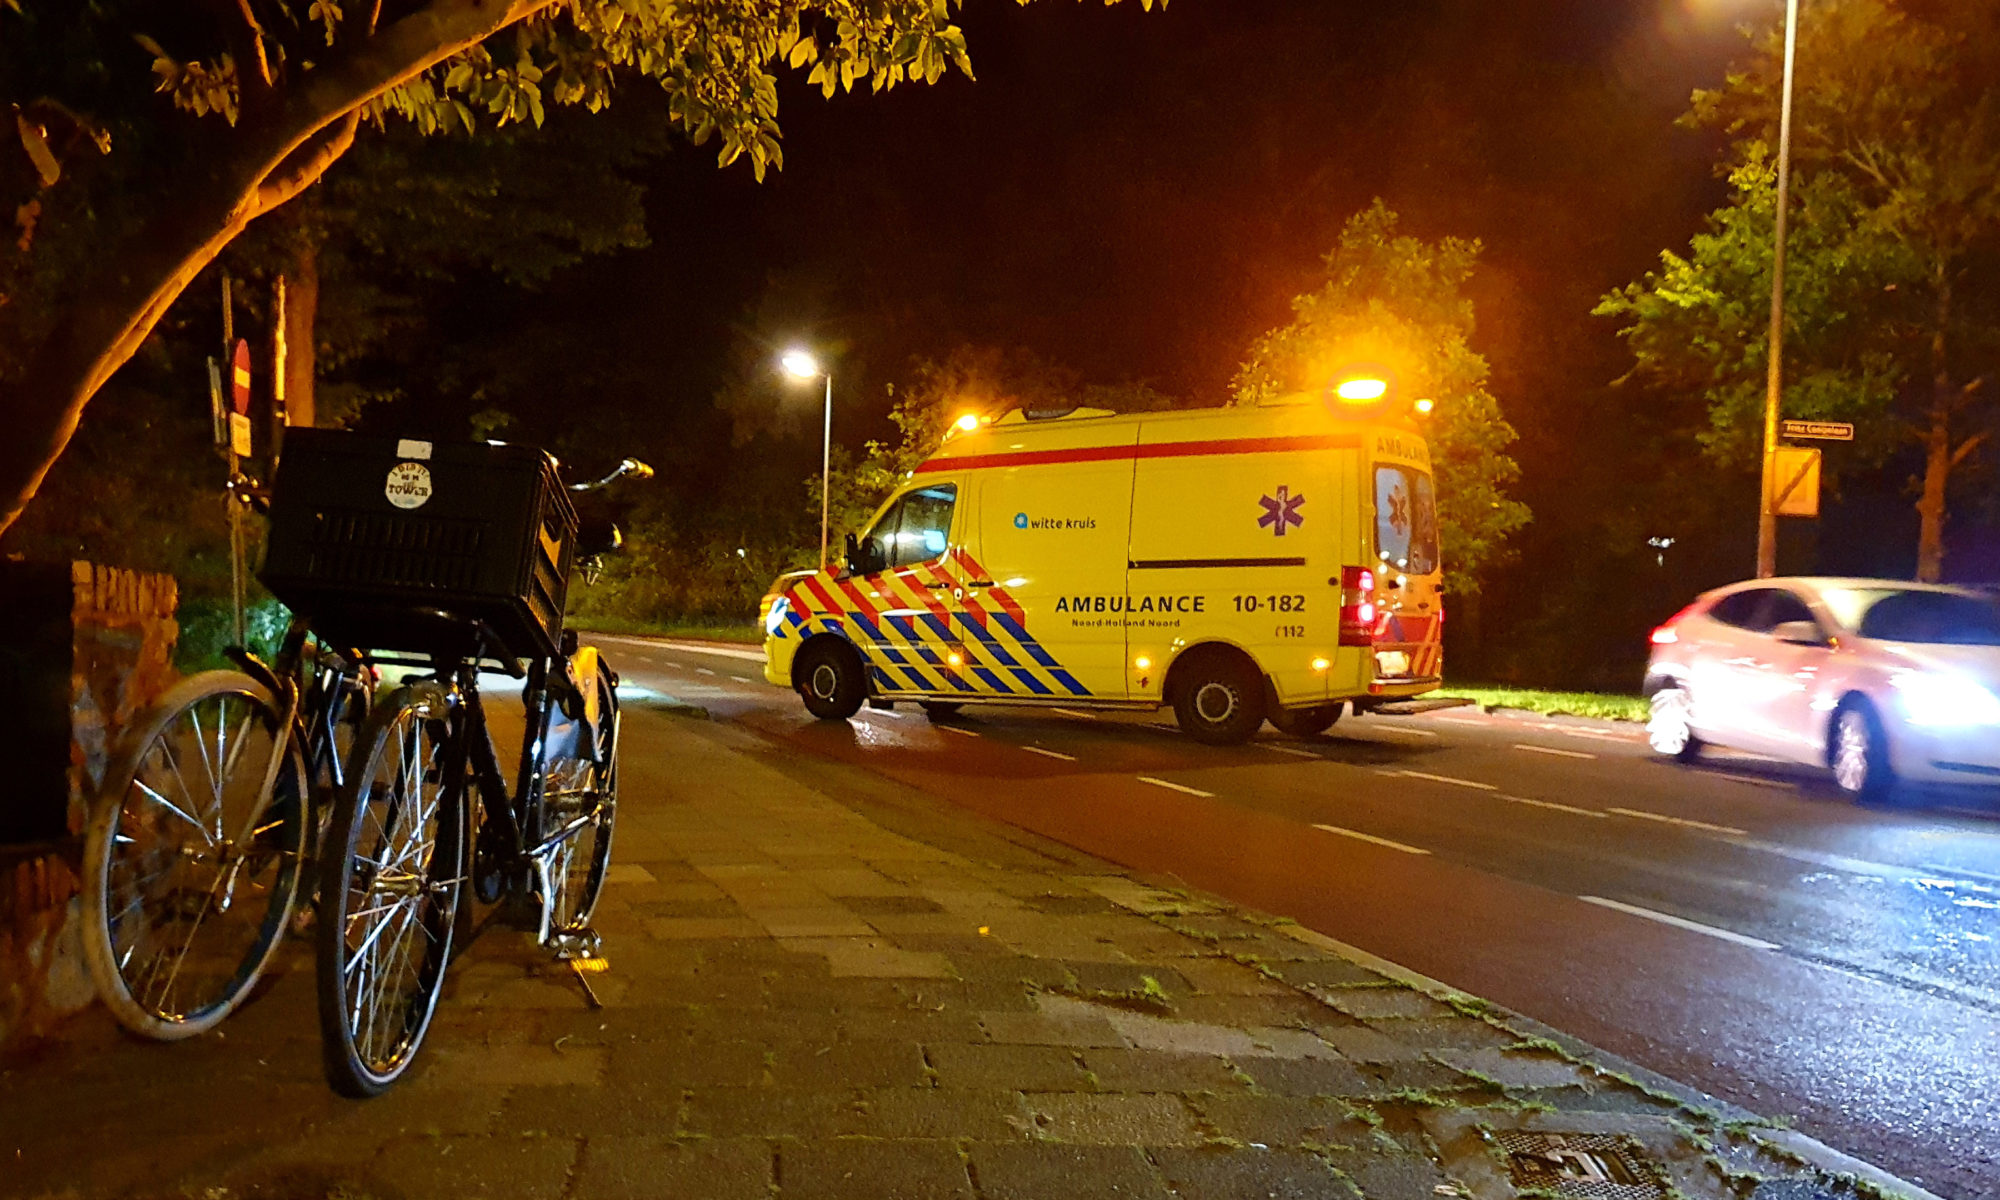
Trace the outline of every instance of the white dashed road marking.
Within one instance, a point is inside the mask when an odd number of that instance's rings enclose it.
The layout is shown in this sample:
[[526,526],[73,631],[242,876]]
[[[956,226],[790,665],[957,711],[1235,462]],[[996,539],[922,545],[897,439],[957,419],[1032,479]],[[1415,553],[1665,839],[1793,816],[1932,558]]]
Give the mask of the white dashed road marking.
[[1502,800],[1557,811],[1594,818],[1605,818],[1607,813],[1550,801],[1509,795],[1502,795]]
[[1067,708],[1053,707],[1048,711],[1062,715],[1085,720],[1097,720],[1098,718],[1095,714]]
[[1410,770],[1404,770],[1392,773],[1405,777],[1414,778],[1485,791],[1498,791],[1498,786],[1480,782]]
[[1262,748],[1273,752],[1317,760],[1320,756],[1312,752],[1296,748],[1268,743],[1260,742],[1254,744]]
[[1078,761],[1075,756],[1034,746],[1023,746],[1020,748],[1030,753],[1068,762]]
[[1747,836],[1747,830],[1646,811],[1617,807],[1611,807],[1606,811],[1624,816],[1710,832],[1735,836]]
[[696,673],[709,676],[714,676],[718,673],[713,670],[705,667],[695,667]]
[[1337,835],[1362,841],[1414,855],[1431,855],[1430,850],[1409,845],[1373,835],[1341,827],[1323,824],[1314,824],[1314,828]]
[[1575,759],[1592,760],[1597,758],[1597,754],[1522,743],[1518,743],[1512,746],[1514,750]]
[[750,684],[754,682],[750,677],[732,674],[730,677],[735,682],[746,684]]
[[1214,793],[1156,778],[1140,776],[1139,781],[1163,788],[1203,798],[1213,798]]
[[934,728],[962,736],[972,737],[976,738],[982,736],[977,732],[949,725],[934,724]]
[[1780,945],[1724,929],[1664,913],[1600,897],[1586,895],[1577,897],[1584,902],[1755,949],[1766,950],[1781,950]]

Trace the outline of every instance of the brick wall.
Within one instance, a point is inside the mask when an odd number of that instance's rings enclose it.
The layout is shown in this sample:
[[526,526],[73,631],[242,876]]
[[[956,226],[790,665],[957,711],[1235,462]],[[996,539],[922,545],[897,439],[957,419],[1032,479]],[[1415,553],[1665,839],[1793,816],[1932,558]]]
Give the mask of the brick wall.
[[93,999],[78,940],[80,845],[91,801],[101,787],[118,740],[139,713],[176,678],[171,663],[175,640],[177,591],[173,578],[86,563],[45,564],[0,562],[0,713],[0,760],[16,764],[15,776],[0,794],[0,1049],[40,1034]]

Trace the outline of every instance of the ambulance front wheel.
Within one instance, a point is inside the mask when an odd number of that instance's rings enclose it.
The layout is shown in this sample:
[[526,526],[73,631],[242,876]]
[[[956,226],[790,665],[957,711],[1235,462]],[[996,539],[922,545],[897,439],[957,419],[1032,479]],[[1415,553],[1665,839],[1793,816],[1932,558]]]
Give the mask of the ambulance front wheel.
[[1216,745],[1238,744],[1250,739],[1265,718],[1264,682],[1252,663],[1234,653],[1216,652],[1182,663],[1174,681],[1173,704],[1180,729],[1198,741]]
[[850,647],[835,639],[814,642],[801,650],[795,677],[806,707],[816,717],[826,720],[847,720],[858,711],[866,697],[866,681],[863,663]]
[[1337,702],[1329,705],[1296,709],[1274,708],[1268,713],[1268,719],[1274,728],[1286,736],[1302,738],[1314,736],[1324,732],[1338,720],[1342,713],[1342,704]]

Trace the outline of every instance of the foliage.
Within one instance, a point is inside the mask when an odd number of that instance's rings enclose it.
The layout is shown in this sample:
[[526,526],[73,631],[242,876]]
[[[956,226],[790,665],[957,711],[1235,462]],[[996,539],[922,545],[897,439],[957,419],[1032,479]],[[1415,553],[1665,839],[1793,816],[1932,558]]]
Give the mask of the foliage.
[[1432,243],[1398,231],[1398,216],[1380,200],[1348,221],[1335,248],[1325,258],[1327,282],[1292,301],[1293,323],[1262,335],[1251,347],[1235,381],[1236,401],[1243,404],[1299,391],[1318,393],[1336,372],[1353,363],[1381,364],[1392,372],[1401,396],[1433,398],[1437,405],[1427,430],[1436,471],[1443,554],[1459,591],[1476,591],[1481,573],[1503,557],[1506,537],[1531,519],[1528,509],[1506,493],[1520,471],[1505,451],[1516,436],[1487,387],[1488,365],[1470,345],[1474,327],[1473,303],[1465,293],[1481,249],[1478,241],[1451,237]]
[[746,158],[758,178],[781,163],[776,72],[801,71],[827,95],[865,83],[877,91],[971,69],[955,0],[771,0],[765,3],[685,3],[680,0],[382,0],[344,6],[333,0],[241,0],[233,6],[180,0],[12,0],[0,8],[0,99],[15,111],[21,154],[0,141],[0,211],[16,212],[16,245],[0,264],[0,382],[20,436],[0,446],[0,532],[15,521],[72,435],[85,406],[213,257],[253,220],[294,200],[352,147],[363,121],[379,128],[395,115],[425,133],[472,132],[482,124],[543,123],[549,102],[599,112],[621,77],[648,79],[664,92],[663,124],[699,144],[715,141],[723,164]]
[[[1922,453],[1918,575],[1940,577],[1950,483],[1983,467],[1978,458],[2000,424],[1991,377],[2000,364],[2000,0],[1944,0],[1918,8],[1876,0],[1822,0],[1800,24],[1793,152],[1797,237],[1788,237],[1784,327],[1785,409],[1794,416],[1848,416],[1870,432],[1877,461],[1900,444]],[[1705,446],[1719,461],[1745,464],[1761,446],[1764,348],[1757,317],[1770,296],[1774,203],[1770,161],[1783,85],[1780,33],[1766,30],[1751,56],[1719,89],[1697,92],[1685,125],[1719,130],[1731,139],[1720,166],[1735,190],[1685,256],[1664,254],[1661,269],[1603,299],[1596,311],[1620,319],[1637,361],[1635,377],[1665,388],[1694,387],[1707,403],[1711,431]]]
[[1612,693],[1553,691],[1527,688],[1448,684],[1433,695],[1439,698],[1466,698],[1483,710],[1518,709],[1549,715],[1561,715],[1641,722],[1648,718],[1648,704],[1644,697]]

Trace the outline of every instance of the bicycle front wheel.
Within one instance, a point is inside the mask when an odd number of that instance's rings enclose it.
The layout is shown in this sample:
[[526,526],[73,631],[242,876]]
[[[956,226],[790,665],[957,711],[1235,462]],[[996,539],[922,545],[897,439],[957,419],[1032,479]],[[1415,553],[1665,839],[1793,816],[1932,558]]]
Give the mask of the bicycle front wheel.
[[396,690],[378,707],[357,743],[347,784],[336,804],[323,856],[317,980],[324,1066],[330,1086],[345,1096],[377,1096],[410,1069],[431,1023],[453,946],[454,919],[464,885],[468,818],[462,763],[453,752],[448,697],[435,685],[420,684]]
[[552,938],[585,933],[603,887],[610,859],[617,806],[617,764],[619,717],[615,697],[608,684],[601,684],[600,703],[607,735],[602,738],[595,761],[559,755],[546,767],[543,811],[548,834],[555,839],[547,852],[547,883],[548,927]]
[[212,670],[176,684],[136,722],[92,812],[85,839],[83,882],[85,958],[100,996],[124,1028],[157,1040],[177,1040],[205,1032],[226,1017],[254,987],[280,940],[297,895],[310,819],[303,758],[289,739],[274,772],[283,715],[273,694],[247,674]]

